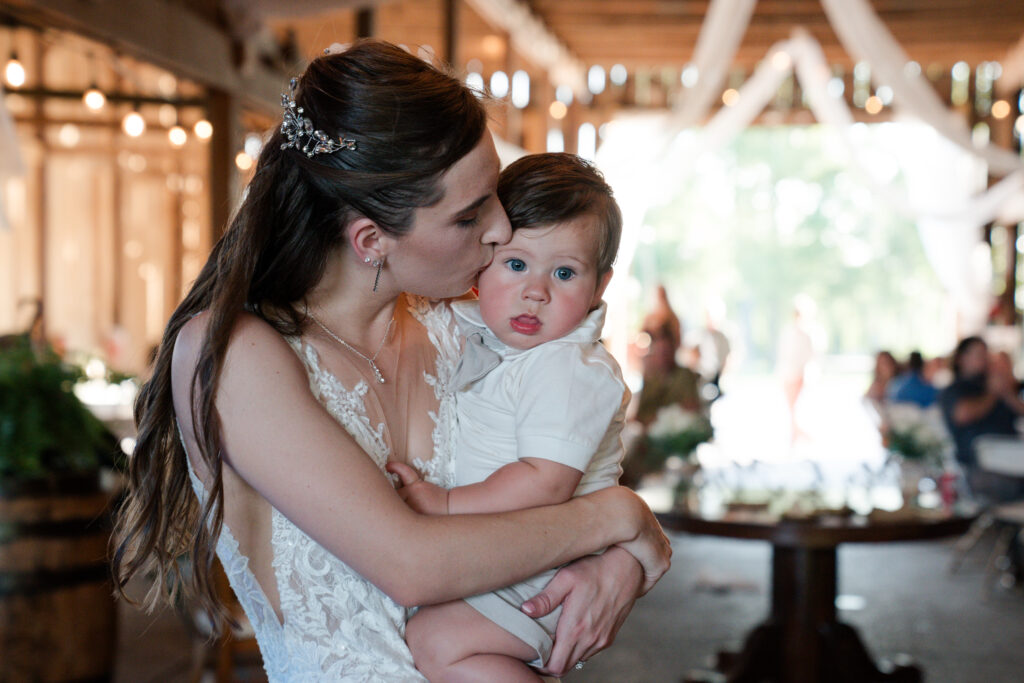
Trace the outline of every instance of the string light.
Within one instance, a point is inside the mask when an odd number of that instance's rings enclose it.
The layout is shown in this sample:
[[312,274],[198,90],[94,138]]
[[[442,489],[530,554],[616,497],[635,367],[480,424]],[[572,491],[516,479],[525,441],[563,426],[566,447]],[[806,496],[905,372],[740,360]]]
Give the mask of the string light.
[[240,151],[235,158],[235,163],[238,169],[244,172],[252,168],[254,161],[250,155],[244,151]]
[[883,103],[881,98],[875,95],[869,96],[865,102],[864,108],[867,113],[872,115],[880,113],[883,108]]
[[991,111],[994,118],[999,119],[1006,118],[1010,113],[1010,105],[1008,101],[1004,100],[998,100],[992,104]]
[[528,106],[530,101],[530,78],[528,73],[524,70],[518,70],[513,75],[511,81],[511,100],[513,105],[517,108],[522,109]]
[[187,134],[185,130],[182,126],[176,124],[168,130],[168,138],[171,144],[176,147],[181,147],[187,142]]
[[554,119],[559,120],[566,116],[568,110],[565,104],[556,100],[549,105],[549,113]]
[[26,73],[24,67],[19,60],[16,51],[12,50],[8,61],[5,68],[5,80],[10,87],[15,88],[20,88],[26,82]]
[[197,137],[202,140],[207,140],[213,135],[213,126],[207,119],[201,119],[195,123],[193,129]]
[[508,94],[510,83],[508,76],[505,72],[499,70],[492,74],[490,80],[490,90],[492,95],[497,98],[503,98]]
[[614,64],[609,71],[609,77],[612,83],[617,86],[621,86],[624,85],[628,77],[628,72],[625,66],[621,64]]
[[95,84],[92,84],[88,90],[83,95],[83,102],[87,108],[93,111],[99,111],[106,105],[106,97],[103,92],[98,89]]
[[122,127],[125,133],[131,137],[139,137],[145,132],[146,124],[144,119],[139,112],[137,106],[133,106],[133,110],[125,116],[122,122]]
[[75,147],[79,142],[81,137],[79,127],[71,123],[66,123],[59,129],[58,136],[58,140],[61,145],[68,148]]

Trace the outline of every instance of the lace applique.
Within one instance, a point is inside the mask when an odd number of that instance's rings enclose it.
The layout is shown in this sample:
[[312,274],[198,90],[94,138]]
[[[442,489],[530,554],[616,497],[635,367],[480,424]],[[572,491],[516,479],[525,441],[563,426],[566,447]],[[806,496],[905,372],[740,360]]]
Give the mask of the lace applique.
[[[253,627],[269,680],[288,680],[287,671],[281,667],[288,662],[282,627],[265,594],[248,567],[248,558],[239,551],[239,545],[227,525],[223,523],[216,550],[232,589]],[[206,502],[206,491],[201,481],[195,474],[186,456],[192,488],[201,506]]]
[[435,397],[438,401],[438,411],[429,413],[435,425],[433,432],[433,457],[427,463],[418,458],[411,463],[421,472],[425,480],[448,489],[455,485],[454,460],[456,433],[456,420],[454,395],[450,389],[461,351],[461,341],[450,305],[420,297],[409,296],[409,313],[426,328],[431,342],[438,352],[435,364],[435,375],[424,372],[424,381],[434,389]]
[[[425,679],[417,672],[403,638],[408,611],[325,549],[273,508],[271,538],[274,573],[284,622],[279,620],[227,526],[223,526],[216,550],[233,588],[255,631],[270,683],[320,681],[424,683]],[[429,481],[447,486],[453,484],[454,402],[447,389],[457,362],[460,344],[448,304],[408,296],[410,312],[424,325],[438,354],[433,375],[424,372],[424,379],[434,390],[440,409],[430,415],[434,422],[432,460],[415,464]],[[363,403],[369,387],[361,380],[351,391],[321,365],[315,350],[298,339],[287,339],[307,369],[313,394],[382,469],[389,454],[383,424],[371,425]],[[200,502],[206,497],[200,480],[192,474],[193,487]]]
[[390,451],[384,436],[385,425],[381,422],[374,429],[366,412],[364,398],[370,388],[364,380],[360,380],[352,390],[347,390],[341,382],[331,373],[321,367],[319,357],[315,349],[298,338],[291,337],[286,339],[303,362],[309,375],[311,391],[317,399],[328,411],[355,439],[361,448],[367,452],[379,468],[383,468],[387,461]]

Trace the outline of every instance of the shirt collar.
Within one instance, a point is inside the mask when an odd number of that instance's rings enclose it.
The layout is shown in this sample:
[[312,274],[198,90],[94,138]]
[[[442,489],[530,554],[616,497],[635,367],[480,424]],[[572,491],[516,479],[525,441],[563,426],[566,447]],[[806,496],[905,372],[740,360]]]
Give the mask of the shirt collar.
[[[483,321],[478,300],[462,300],[451,303],[461,332],[467,337],[474,333],[480,333],[488,347],[499,353],[503,357],[511,357],[533,349],[520,350],[506,345],[495,336]],[[598,341],[602,332],[608,305],[602,300],[598,307],[588,313],[585,319],[569,333],[560,338],[547,343],[563,342],[568,343],[585,343]]]

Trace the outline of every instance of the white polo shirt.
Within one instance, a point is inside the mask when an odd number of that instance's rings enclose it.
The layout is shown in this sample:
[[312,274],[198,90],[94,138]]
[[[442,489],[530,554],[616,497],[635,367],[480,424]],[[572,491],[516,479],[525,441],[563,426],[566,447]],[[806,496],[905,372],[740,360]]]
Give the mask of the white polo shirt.
[[461,331],[468,337],[466,354],[474,354],[474,343],[494,351],[501,360],[492,369],[455,391],[458,428],[455,465],[456,485],[476,484],[504,465],[525,457],[542,458],[566,465],[585,473],[573,495],[581,495],[618,483],[623,449],[620,436],[630,395],[616,361],[599,341],[607,307],[603,302],[578,327],[565,336],[527,350],[513,349],[502,342],[484,325],[477,301],[460,301],[452,304]]

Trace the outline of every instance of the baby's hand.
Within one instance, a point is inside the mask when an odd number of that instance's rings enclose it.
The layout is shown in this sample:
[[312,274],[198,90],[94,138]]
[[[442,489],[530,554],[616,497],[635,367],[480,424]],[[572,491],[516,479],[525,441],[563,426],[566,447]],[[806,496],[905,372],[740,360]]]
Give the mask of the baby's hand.
[[388,472],[398,476],[402,484],[397,488],[398,495],[414,510],[422,514],[435,515],[448,515],[448,490],[424,481],[414,469],[406,464],[395,462],[388,462],[385,468]]

